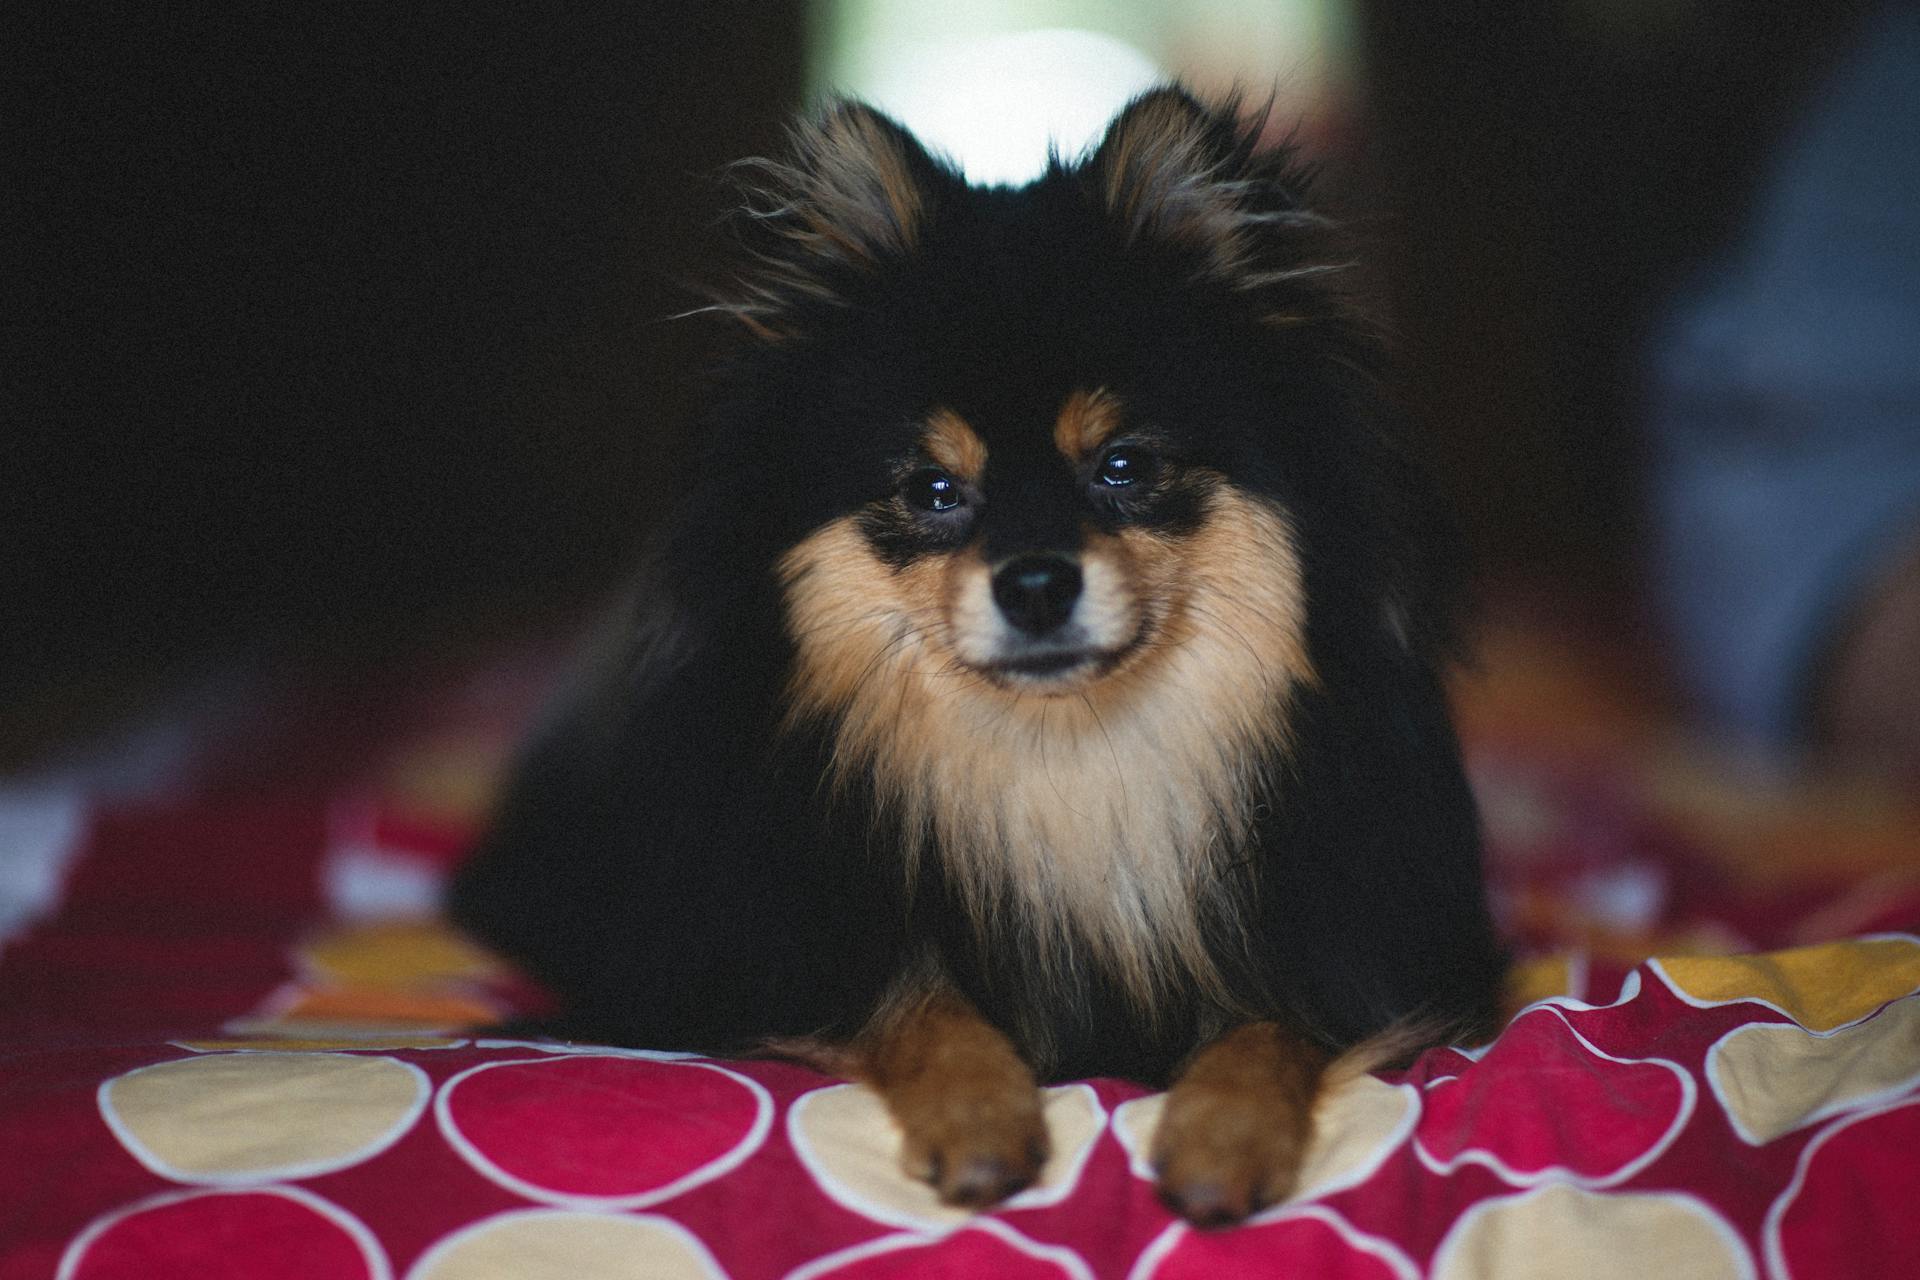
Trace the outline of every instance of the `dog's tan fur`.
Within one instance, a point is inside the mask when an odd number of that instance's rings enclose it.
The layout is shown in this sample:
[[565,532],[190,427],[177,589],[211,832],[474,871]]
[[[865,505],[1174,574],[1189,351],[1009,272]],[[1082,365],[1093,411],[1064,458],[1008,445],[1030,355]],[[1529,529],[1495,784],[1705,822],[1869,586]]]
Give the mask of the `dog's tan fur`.
[[1311,1133],[1312,1109],[1328,1064],[1328,1055],[1272,1022],[1251,1022],[1238,1026],[1197,1052],[1172,1085],[1153,1142],[1153,1162],[1159,1172],[1160,1193],[1184,1216],[1203,1225],[1237,1221],[1259,1207],[1280,1200],[1292,1190]]
[[[1222,857],[1242,849],[1252,808],[1267,797],[1249,762],[1286,742],[1289,691],[1314,679],[1306,654],[1301,571],[1285,518],[1275,507],[1222,483],[1211,493],[1200,530],[1176,540],[1137,530],[1091,539],[1082,559],[1091,603],[1137,622],[1141,638],[1114,670],[1055,692],[1003,686],[966,663],[969,627],[978,625],[988,571],[975,547],[891,569],[874,554],[853,516],[825,524],[784,558],[780,570],[799,659],[789,692],[791,721],[822,720],[833,727],[837,777],[868,773],[905,834],[904,875],[927,853],[914,842],[929,831],[978,925],[1012,915],[1039,941],[1042,970],[1065,973],[1092,959],[1117,977],[1146,1017],[1167,982],[1194,981],[1232,1007],[1202,942],[1201,918]],[[1033,1043],[1048,1043],[1047,1029],[1021,1028]]]
[[902,1131],[902,1167],[910,1175],[931,1183],[946,1203],[978,1207],[993,1204],[1035,1181],[1049,1151],[1035,1076],[1006,1036],[989,1024],[961,995],[942,982],[907,989],[878,1016],[861,1039],[861,1074],[880,1094]]
[[1006,1036],[992,1025],[943,977],[934,958],[927,956],[901,975],[861,1032],[851,1042],[808,1037],[777,1037],[762,1044],[765,1053],[804,1063],[825,1074],[861,1081],[877,1092],[901,1131],[900,1163],[904,1174],[930,1183],[945,1203],[985,1208],[1037,1180],[1050,1148],[1035,1074]]
[[952,409],[940,408],[930,413],[922,444],[931,459],[954,476],[970,483],[978,483],[984,473],[987,457],[986,445],[966,421]]
[[1057,418],[1053,437],[1057,449],[1069,461],[1077,464],[1106,442],[1117,430],[1121,421],[1118,400],[1105,389],[1075,391],[1067,397]]

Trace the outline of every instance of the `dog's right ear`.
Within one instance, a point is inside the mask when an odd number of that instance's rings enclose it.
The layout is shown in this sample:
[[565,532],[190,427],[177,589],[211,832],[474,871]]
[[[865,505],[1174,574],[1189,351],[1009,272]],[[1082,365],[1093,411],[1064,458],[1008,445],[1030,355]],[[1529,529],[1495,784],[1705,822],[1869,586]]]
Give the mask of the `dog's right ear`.
[[1124,244],[1132,251],[1172,250],[1186,258],[1197,276],[1222,281],[1241,291],[1256,292],[1268,285],[1340,270],[1344,264],[1313,260],[1331,223],[1304,205],[1309,174],[1294,162],[1290,145],[1261,146],[1259,116],[1243,117],[1237,96],[1209,105],[1171,84],[1141,94],[1120,112],[1082,166],[1083,179]]
[[817,119],[794,128],[788,160],[750,159],[732,168],[743,199],[736,223],[747,263],[734,291],[717,309],[733,314],[762,339],[778,342],[792,335],[787,322],[794,309],[809,304],[842,302],[861,284],[913,251],[942,191],[961,182],[953,170],[934,158],[903,126],[865,104],[842,100]]

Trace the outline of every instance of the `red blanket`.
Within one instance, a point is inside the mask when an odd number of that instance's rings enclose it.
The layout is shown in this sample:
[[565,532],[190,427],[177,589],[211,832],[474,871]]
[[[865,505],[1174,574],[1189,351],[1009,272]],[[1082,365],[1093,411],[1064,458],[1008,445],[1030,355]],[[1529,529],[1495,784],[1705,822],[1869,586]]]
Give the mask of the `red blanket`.
[[1041,1184],[987,1216],[948,1211],[895,1169],[896,1136],[869,1093],[790,1065],[475,1038],[459,1030],[529,1005],[538,997],[423,913],[465,834],[404,792],[339,801],[257,797],[44,813],[4,838],[63,867],[57,895],[0,956],[0,1280],[322,1278],[861,1277],[1604,1276],[1920,1276],[1920,942],[1912,815],[1712,785],[1683,753],[1610,734],[1604,717],[1550,748],[1496,702],[1466,709],[1503,916],[1530,958],[1517,977],[1524,1006],[1490,1047],[1430,1051],[1406,1073],[1366,1079],[1328,1100],[1300,1194],[1233,1231],[1191,1231],[1156,1202],[1143,1157],[1159,1098],[1124,1081],[1092,1080],[1051,1091],[1054,1155]]

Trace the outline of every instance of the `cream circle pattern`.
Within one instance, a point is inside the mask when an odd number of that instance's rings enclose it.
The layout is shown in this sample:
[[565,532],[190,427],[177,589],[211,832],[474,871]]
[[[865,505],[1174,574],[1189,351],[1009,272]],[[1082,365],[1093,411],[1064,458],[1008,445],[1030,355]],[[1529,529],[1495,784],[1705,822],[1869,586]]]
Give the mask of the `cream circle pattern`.
[[1561,1182],[1474,1206],[1454,1224],[1435,1255],[1431,1271],[1434,1280],[1644,1280],[1648,1275],[1679,1274],[1690,1280],[1752,1280],[1754,1264],[1733,1229],[1721,1216],[1692,1196],[1662,1193],[1601,1193]]
[[724,1274],[703,1244],[678,1224],[660,1217],[549,1209],[509,1211],[481,1220],[439,1241],[408,1271],[407,1280],[723,1280]]
[[[797,1154],[824,1193],[851,1210],[888,1225],[938,1231],[960,1226],[971,1218],[970,1212],[940,1203],[929,1185],[906,1177],[900,1170],[900,1135],[877,1094],[861,1085],[835,1085],[809,1092],[794,1103],[788,1114],[788,1135]],[[1106,1124],[1106,1114],[1090,1086],[1079,1084],[1045,1090],[1042,1109],[1053,1151],[1036,1184],[1007,1202],[1009,1210],[1056,1204],[1072,1192],[1093,1146]]]
[[[1356,1080],[1323,1098],[1296,1196],[1225,1232],[1180,1223],[1155,1196],[1147,1157],[1165,1096],[1117,1079],[1066,1084],[1045,1093],[1054,1153],[1039,1184],[986,1214],[950,1210],[898,1167],[899,1133],[875,1095],[791,1063],[431,1032],[474,1023],[444,1014],[525,999],[513,981],[423,925],[300,935],[294,972],[246,970],[261,939],[191,940],[192,954],[222,957],[223,984],[192,1016],[172,1011],[178,990],[154,988],[150,1019],[126,1031],[0,1046],[0,1280],[624,1280],[972,1280],[1192,1280],[1295,1273],[1344,1280],[1522,1276],[1814,1280],[1920,1273],[1920,1216],[1911,1212],[1920,1122],[1920,939],[1887,934],[1757,955],[1559,961],[1498,1039],[1483,1048],[1431,1050],[1401,1072]],[[22,992],[65,993],[54,1026],[76,1028],[92,1009],[42,972],[0,989],[0,1022]],[[127,828],[128,850],[151,856],[143,828]],[[237,860],[255,832],[235,830]]]
[[1806,1031],[1796,1023],[1753,1023],[1734,1028],[1708,1049],[1705,1076],[1738,1135],[1749,1144],[1762,1145],[1809,1123],[1896,1097],[1920,1084],[1920,1001],[1902,1000],[1872,1018],[1823,1033]]
[[412,1127],[424,1109],[431,1088],[419,1067],[388,1056],[335,1053],[223,1053],[176,1059],[133,1070],[103,1082],[97,1093],[100,1114],[131,1155],[162,1178],[198,1184],[236,1185],[315,1176],[359,1163],[387,1148]]

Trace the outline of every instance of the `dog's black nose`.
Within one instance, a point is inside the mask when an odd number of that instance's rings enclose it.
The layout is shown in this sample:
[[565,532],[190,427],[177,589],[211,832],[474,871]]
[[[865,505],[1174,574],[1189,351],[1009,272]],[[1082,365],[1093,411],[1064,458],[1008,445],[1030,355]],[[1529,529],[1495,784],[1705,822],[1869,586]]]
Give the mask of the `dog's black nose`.
[[1082,574],[1074,562],[1061,556],[1046,554],[1027,554],[1010,559],[995,572],[992,583],[994,597],[1004,615],[1017,628],[1032,635],[1041,635],[1056,629],[1069,618],[1082,588]]

